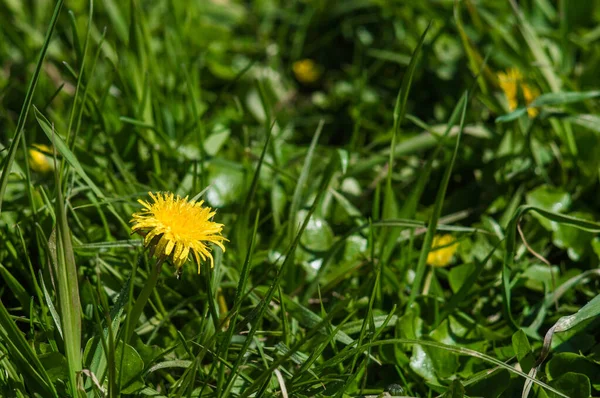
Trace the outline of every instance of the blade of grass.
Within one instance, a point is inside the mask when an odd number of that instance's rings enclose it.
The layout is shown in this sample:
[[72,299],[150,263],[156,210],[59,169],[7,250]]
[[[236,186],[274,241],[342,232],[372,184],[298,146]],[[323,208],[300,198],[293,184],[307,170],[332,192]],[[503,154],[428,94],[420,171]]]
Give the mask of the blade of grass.
[[264,298],[261,301],[255,312],[250,314],[247,318],[253,319],[251,323],[251,328],[246,337],[246,339],[234,363],[231,375],[224,389],[224,397],[228,396],[235,380],[239,372],[239,368],[242,362],[256,332],[256,326],[266,311],[282,279],[284,273],[286,269],[294,259],[294,254],[296,249],[300,242],[300,239],[309,222],[310,218],[316,209],[328,187],[331,178],[336,168],[337,159],[334,155],[328,165],[325,173],[322,178],[321,185],[315,199],[294,239],[285,254],[284,260]]
[[[392,185],[392,175],[395,156],[396,141],[401,130],[401,125],[405,115],[407,106],[408,98],[418,59],[421,52],[424,41],[431,24],[431,21],[424,30],[414,51],[407,69],[403,77],[400,89],[397,96],[393,114],[394,125],[390,147],[384,197],[383,202],[382,219],[388,219],[397,217],[396,204],[396,199]],[[382,251],[380,258],[382,266],[384,267],[393,251],[395,247],[395,243],[397,236],[397,231],[384,228],[379,236],[378,241]]]
[[320,366],[320,370],[329,367],[334,366],[348,358],[352,357],[356,351],[363,351],[371,347],[376,347],[395,344],[403,344],[418,345],[437,348],[460,355],[464,355],[480,359],[485,362],[491,363],[499,368],[505,369],[512,373],[522,377],[555,394],[561,397],[568,398],[568,396],[548,385],[532,377],[510,365],[503,362],[495,358],[474,350],[458,346],[449,345],[434,341],[411,339],[394,338],[396,339],[389,339],[376,341],[357,347],[346,350]]
[[296,183],[290,206],[289,214],[288,233],[288,237],[289,241],[292,241],[295,234],[297,225],[294,221],[297,217],[297,213],[302,204],[302,195],[305,185],[308,180],[315,150],[324,126],[324,121],[321,119],[315,132],[306,155],[301,172]]
[[[38,122],[44,132],[63,158],[86,183],[98,198],[103,199],[107,199],[100,189],[87,174],[75,155],[69,148],[64,140],[57,134],[55,134],[53,127],[43,114],[34,107],[34,111]],[[129,226],[122,218],[110,200],[105,202],[110,211],[120,223],[125,230],[128,230]]]
[[444,173],[435,201],[432,215],[428,223],[428,227],[421,250],[414,280],[412,286],[411,292],[406,306],[409,308],[421,291],[421,284],[425,273],[427,257],[432,245],[433,239],[441,213],[444,199],[451,175],[454,164],[456,160],[466,112],[468,100],[467,102],[468,93],[465,93],[461,98],[455,109],[455,112],[461,110],[461,115],[459,131],[456,139],[453,153]]
[[322,321],[309,331],[307,332],[305,337],[301,339],[283,355],[277,358],[276,360],[272,362],[271,366],[262,372],[254,381],[251,385],[244,389],[243,393],[241,394],[240,398],[248,398],[261,383],[265,382],[272,373],[276,369],[289,358],[297,352],[301,347],[330,322],[333,317],[342,309],[342,305],[338,305],[338,307],[329,313]]
[[506,246],[503,266],[502,271],[502,285],[504,308],[505,313],[511,327],[516,331],[519,327],[512,316],[511,305],[511,295],[510,272],[514,263],[514,259],[517,241],[516,237],[517,233],[517,225],[520,219],[528,212],[535,212],[551,221],[574,227],[589,232],[600,233],[600,224],[582,219],[548,211],[534,206],[525,205],[519,207],[510,221],[506,229]]
[[15,133],[8,152],[0,178],[0,215],[2,211],[2,204],[8,181],[9,175],[15,159],[16,153],[24,128],[31,105],[36,87],[49,44],[59,16],[64,0],[57,0],[51,20],[41,49],[38,58],[33,74],[28,87],[23,105],[20,112]]
[[[234,314],[231,320],[227,331],[217,352],[222,358],[227,358],[233,334],[237,324],[237,314],[242,303],[249,277],[250,267],[254,250],[259,220],[259,212],[256,215],[250,242],[246,256],[239,278],[234,300],[233,306],[230,313]],[[220,394],[223,385],[225,373],[225,365],[222,364],[219,375],[217,387],[217,393]]]
[[58,397],[57,391],[55,390],[54,386],[45,370],[36,353],[34,352],[22,333],[12,319],[2,301],[0,299],[0,338],[7,347],[9,352],[11,361],[15,364],[17,368],[26,378],[27,386],[43,396],[49,395],[54,397]]
[[78,276],[66,213],[66,203],[63,197],[60,173],[55,167],[56,200],[55,204],[56,224],[56,263],[54,269],[56,273],[55,277],[58,293],[58,301],[67,361],[70,389],[73,397],[78,397],[77,374],[82,370],[81,353],[81,307],[79,295]]

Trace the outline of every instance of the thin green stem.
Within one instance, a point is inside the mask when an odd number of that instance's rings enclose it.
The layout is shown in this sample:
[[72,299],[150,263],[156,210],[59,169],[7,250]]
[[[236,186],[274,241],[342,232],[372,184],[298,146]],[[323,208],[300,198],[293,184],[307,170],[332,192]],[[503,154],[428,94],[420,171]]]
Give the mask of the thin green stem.
[[132,335],[136,324],[140,317],[147,302],[155,287],[161,272],[164,259],[160,258],[157,261],[150,274],[132,309],[127,318],[127,322],[125,330],[125,336],[123,342],[128,343]]

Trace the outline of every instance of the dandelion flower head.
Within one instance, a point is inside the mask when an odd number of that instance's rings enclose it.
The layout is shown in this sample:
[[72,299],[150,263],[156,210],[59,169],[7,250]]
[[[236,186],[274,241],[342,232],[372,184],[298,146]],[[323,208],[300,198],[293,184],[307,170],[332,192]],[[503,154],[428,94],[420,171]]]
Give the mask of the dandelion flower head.
[[228,240],[221,235],[223,225],[212,221],[213,216],[217,213],[209,207],[203,206],[203,201],[196,202],[188,201],[188,197],[182,198],[171,193],[149,193],[152,203],[140,199],[138,201],[144,208],[132,215],[132,233],[137,233],[144,236],[144,246],[150,249],[151,256],[156,254],[159,259],[170,258],[178,271],[187,260],[190,254],[194,255],[199,274],[201,261],[209,260],[212,268],[215,264],[208,244],[213,243],[225,251],[223,242]]
[[433,240],[432,247],[427,258],[427,263],[432,266],[439,267],[445,267],[449,265],[458,247],[458,244],[452,236],[448,234],[443,235],[436,235]]
[[319,79],[321,75],[321,71],[314,61],[310,59],[305,59],[294,62],[292,68],[295,76],[299,82],[306,84],[310,84],[315,82]]
[[46,173],[52,171],[54,168],[52,161],[52,158],[47,154],[52,153],[52,148],[46,145],[42,144],[35,144],[33,148],[29,149],[28,152],[30,162],[30,166],[33,171],[40,173]]
[[[510,111],[515,110],[518,106],[518,92],[520,87],[527,106],[540,94],[537,90],[526,83],[520,71],[514,67],[505,72],[507,73],[501,72],[497,74],[499,84],[507,99]],[[535,108],[528,108],[527,110],[529,117],[533,118],[540,112]]]

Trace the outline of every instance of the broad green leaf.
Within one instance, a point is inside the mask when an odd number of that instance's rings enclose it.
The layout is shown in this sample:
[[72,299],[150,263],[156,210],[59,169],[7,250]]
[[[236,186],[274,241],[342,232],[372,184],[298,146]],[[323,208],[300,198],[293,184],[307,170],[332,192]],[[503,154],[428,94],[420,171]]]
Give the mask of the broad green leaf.
[[[571,398],[589,398],[591,395],[591,390],[590,381],[587,376],[568,369],[563,369],[567,372],[562,374],[556,379],[551,381],[549,384],[553,387],[568,395]],[[549,393],[549,397],[553,398],[558,396],[552,393]]]
[[218,164],[214,163],[208,168],[209,175],[208,179],[209,187],[206,193],[206,201],[212,206],[217,208],[227,206],[237,202],[242,197],[244,184],[244,172],[235,165],[227,163],[223,164]]
[[564,352],[566,353],[561,353],[555,354],[546,366],[546,373],[549,379],[558,379],[563,375],[569,372],[573,372],[587,376],[592,384],[596,389],[600,388],[600,364],[596,363],[577,353]]
[[535,358],[532,351],[531,345],[530,345],[526,335],[520,328],[518,331],[513,334],[512,339],[512,345],[522,370],[528,373],[533,366],[535,362]]
[[[528,204],[551,212],[560,213],[564,213],[568,211],[572,202],[571,195],[563,190],[545,185],[543,185],[533,190],[526,194],[526,199]],[[548,230],[551,231],[555,230],[559,227],[549,219],[534,212],[533,216]]]
[[[553,232],[553,243],[558,247],[567,251],[569,257],[574,261],[579,261],[591,248],[591,241],[594,236],[592,233],[575,228],[568,225],[558,224]],[[584,212],[571,212],[570,216],[592,221],[594,216],[592,214]]]
[[121,393],[126,394],[130,394],[145,386],[142,378],[142,374],[144,369],[144,363],[135,349],[126,343],[124,352],[123,354],[122,344],[117,351],[115,357],[116,357],[115,361],[118,365],[122,363],[122,367],[117,367],[117,376],[121,383]]
[[65,356],[58,352],[50,352],[52,353],[43,354],[39,356],[40,361],[46,370],[51,381],[55,382],[60,379],[64,380],[68,379],[68,369],[67,362]]

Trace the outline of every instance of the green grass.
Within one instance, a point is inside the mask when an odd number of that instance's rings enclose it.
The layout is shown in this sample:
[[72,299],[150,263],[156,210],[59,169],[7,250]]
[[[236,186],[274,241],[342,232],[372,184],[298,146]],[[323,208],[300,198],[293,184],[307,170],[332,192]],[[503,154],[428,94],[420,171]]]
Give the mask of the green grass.
[[[5,397],[463,397],[600,397],[600,222],[600,89],[600,2],[531,0],[517,2],[447,1],[442,2],[225,0],[71,1],[38,0],[0,2],[0,249],[0,396]],[[149,191],[164,191],[201,198],[218,211],[214,220],[225,225],[226,252],[214,247],[215,268],[203,263],[200,275],[190,260],[179,277],[168,261],[159,271],[137,235],[131,236],[129,220]],[[432,267],[427,263],[436,234],[451,234],[459,246],[448,267]],[[516,67],[524,78],[515,93],[519,105],[511,110],[497,75]],[[319,78],[308,83],[293,64],[304,58],[315,62]],[[46,172],[28,153],[38,145],[48,145]],[[141,292],[149,294],[145,306],[133,307]],[[527,104],[529,88],[538,95]]]

